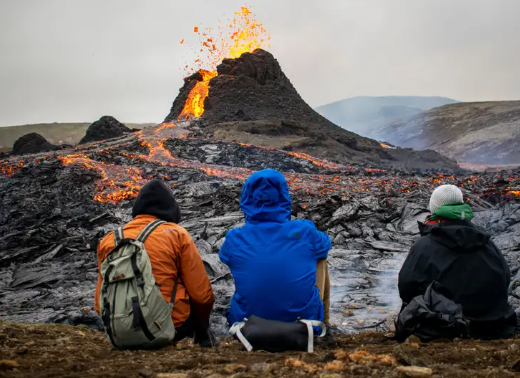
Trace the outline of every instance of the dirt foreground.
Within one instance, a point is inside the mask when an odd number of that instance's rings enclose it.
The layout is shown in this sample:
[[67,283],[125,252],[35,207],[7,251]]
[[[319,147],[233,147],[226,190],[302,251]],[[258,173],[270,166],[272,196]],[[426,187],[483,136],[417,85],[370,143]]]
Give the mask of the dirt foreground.
[[342,335],[337,337],[337,346],[333,348],[318,347],[316,354],[294,353],[272,354],[264,352],[249,353],[242,351],[238,342],[230,339],[223,339],[218,349],[204,350],[187,340],[173,346],[157,351],[118,351],[113,349],[104,334],[87,328],[45,324],[29,325],[0,321],[0,377],[156,377],[169,378],[236,377],[317,377],[324,378],[359,377],[520,377],[520,339],[487,342],[467,341],[442,342],[425,344],[412,340],[400,345],[387,339],[384,334],[371,332],[355,335]]

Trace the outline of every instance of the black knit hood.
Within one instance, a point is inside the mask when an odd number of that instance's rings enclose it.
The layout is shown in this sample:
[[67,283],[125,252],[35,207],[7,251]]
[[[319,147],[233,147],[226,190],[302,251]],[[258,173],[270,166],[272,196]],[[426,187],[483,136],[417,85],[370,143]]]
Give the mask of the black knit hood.
[[135,217],[139,215],[151,215],[168,222],[177,223],[181,222],[181,212],[171,190],[160,180],[152,180],[141,188],[132,211],[132,217]]

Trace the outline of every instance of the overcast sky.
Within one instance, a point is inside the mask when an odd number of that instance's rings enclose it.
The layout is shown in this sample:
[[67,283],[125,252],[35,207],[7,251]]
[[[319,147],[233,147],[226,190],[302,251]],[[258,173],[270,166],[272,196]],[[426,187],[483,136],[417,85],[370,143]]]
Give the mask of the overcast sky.
[[[353,96],[406,95],[437,95],[468,101],[520,99],[520,0],[248,0],[248,4],[271,35],[271,51],[304,99],[313,107]],[[189,45],[199,45],[192,27],[216,26],[219,19],[226,21],[245,3],[241,0],[201,0],[197,1],[159,0],[0,0],[0,125],[53,122],[91,122],[103,115],[112,115],[123,122],[160,122],[166,116],[182,82],[183,73],[180,69],[190,57]]]

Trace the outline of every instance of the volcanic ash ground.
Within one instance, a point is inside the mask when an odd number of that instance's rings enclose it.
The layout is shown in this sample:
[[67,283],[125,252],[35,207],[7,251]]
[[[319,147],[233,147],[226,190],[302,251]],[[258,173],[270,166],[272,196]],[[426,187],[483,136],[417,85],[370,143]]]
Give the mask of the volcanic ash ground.
[[[131,207],[140,187],[150,179],[161,178],[175,193],[184,214],[182,225],[193,235],[212,282],[217,297],[212,322],[219,335],[225,335],[227,329],[224,315],[234,289],[229,269],[218,260],[218,251],[228,230],[242,225],[244,220],[238,204],[243,181],[254,171],[265,168],[281,169],[289,183],[293,201],[292,214],[294,219],[310,219],[331,237],[333,244],[329,257],[332,285],[332,323],[345,332],[356,332],[365,328],[384,329],[389,324],[388,319],[399,306],[396,285],[397,272],[409,248],[418,237],[417,220],[424,220],[432,187],[445,183],[459,185],[476,211],[476,223],[489,231],[506,256],[514,275],[519,270],[520,234],[520,206],[517,199],[520,194],[518,172],[489,174],[431,175],[337,164],[301,153],[205,139],[197,122],[179,122],[160,125],[103,142],[92,143],[65,150],[11,158],[1,163],[0,190],[1,195],[0,230],[0,317],[6,320],[25,322],[54,322],[68,324],[82,324],[101,329],[101,322],[92,309],[97,273],[96,246],[100,237],[131,219]],[[518,305],[520,289],[512,284],[513,304]]]

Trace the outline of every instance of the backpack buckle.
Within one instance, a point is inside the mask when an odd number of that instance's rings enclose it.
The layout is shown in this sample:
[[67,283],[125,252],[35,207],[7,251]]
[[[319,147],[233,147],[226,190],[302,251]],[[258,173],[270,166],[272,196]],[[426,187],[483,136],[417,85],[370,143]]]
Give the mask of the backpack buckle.
[[143,278],[142,275],[137,277],[136,276],[136,281],[138,286],[140,287],[144,286],[145,283]]

